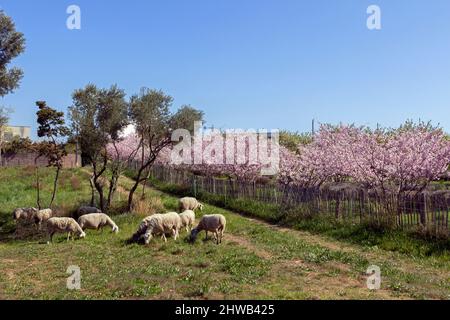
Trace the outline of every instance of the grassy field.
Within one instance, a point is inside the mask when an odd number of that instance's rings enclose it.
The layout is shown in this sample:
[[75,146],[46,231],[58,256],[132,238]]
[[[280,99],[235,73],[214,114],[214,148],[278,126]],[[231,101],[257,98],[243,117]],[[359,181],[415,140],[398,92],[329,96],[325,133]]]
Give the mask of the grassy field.
[[[12,210],[16,207],[33,206],[35,197],[33,169],[0,169],[0,290],[0,299],[240,299],[450,299],[450,265],[447,252],[420,256],[403,252],[394,252],[365,244],[350,243],[308,232],[288,229],[246,217],[231,211],[207,205],[202,214],[221,213],[227,217],[228,227],[222,246],[218,246],[201,238],[193,245],[186,242],[187,235],[184,231],[177,242],[170,238],[167,244],[156,238],[149,246],[137,245],[127,245],[126,241],[136,229],[143,217],[136,214],[123,214],[112,217],[122,230],[117,236],[107,231],[102,232],[88,231],[87,238],[67,243],[63,234],[57,237],[53,244],[47,246],[45,234],[16,231],[12,218]],[[64,214],[71,213],[78,205],[89,202],[88,172],[81,170],[64,170],[56,203],[57,213]],[[381,290],[371,291],[366,288],[366,270],[369,265],[378,265],[383,273]],[[78,265],[82,273],[81,291],[66,290],[66,269],[71,265]],[[166,210],[175,210],[177,201],[176,197],[151,189],[146,197],[149,202],[161,201]],[[126,198],[126,191],[133,183],[127,178],[122,177],[115,207],[120,208]],[[51,186],[52,170],[45,169],[46,177],[43,185]],[[48,199],[50,190],[46,188],[44,198]]]

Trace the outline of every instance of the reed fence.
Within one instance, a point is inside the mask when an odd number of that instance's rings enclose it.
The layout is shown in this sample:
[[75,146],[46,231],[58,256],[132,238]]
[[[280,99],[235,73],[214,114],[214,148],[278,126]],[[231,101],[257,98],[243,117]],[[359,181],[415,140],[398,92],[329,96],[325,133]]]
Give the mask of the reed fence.
[[[300,217],[318,215],[330,216],[340,220],[352,223],[369,223],[403,229],[414,228],[420,228],[437,235],[450,236],[449,224],[450,216],[450,192],[444,190],[440,191],[406,195],[388,194],[384,195],[368,190],[356,188],[345,188],[334,190],[330,188],[304,188],[293,186],[286,186],[256,182],[251,183],[228,179],[200,176],[187,171],[159,166],[153,166],[149,174],[157,180],[169,184],[186,188],[195,196],[202,194],[208,194],[222,197],[225,201],[233,199],[241,199],[279,206],[281,211],[297,212]],[[135,169],[138,163],[130,163],[130,168]]]

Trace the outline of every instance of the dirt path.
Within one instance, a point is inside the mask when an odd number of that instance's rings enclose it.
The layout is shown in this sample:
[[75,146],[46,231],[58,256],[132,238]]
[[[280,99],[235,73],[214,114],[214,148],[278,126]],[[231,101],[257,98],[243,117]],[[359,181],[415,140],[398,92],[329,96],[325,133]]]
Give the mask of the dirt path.
[[[411,296],[410,292],[395,289],[388,289],[372,291],[368,290],[366,283],[367,276],[364,272],[356,273],[349,264],[335,262],[322,264],[308,263],[298,258],[290,259],[277,259],[275,254],[255,241],[251,235],[228,232],[226,236],[227,240],[249,250],[262,259],[270,261],[272,270],[271,275],[266,281],[266,285],[272,290],[279,283],[290,283],[294,292],[301,290],[307,293],[307,298],[314,298],[315,295],[332,298],[344,298],[348,296],[365,298],[388,299],[405,299]],[[433,288],[441,288],[443,283],[450,282],[450,268],[444,268],[432,265],[402,254],[378,249],[372,249],[339,241],[322,236],[303,231],[295,230],[267,223],[263,221],[246,217],[240,214],[234,213],[244,219],[250,224],[256,224],[271,229],[275,232],[287,233],[296,239],[305,243],[322,247],[335,252],[341,252],[359,256],[370,262],[383,263],[387,262],[398,271],[407,275],[414,275],[415,279],[411,280],[413,284],[417,283],[422,286],[429,286]],[[442,288],[433,293],[429,293],[431,297],[442,298]],[[119,193],[126,192],[127,187],[122,184]],[[130,183],[132,179],[124,178],[126,182]],[[428,290],[426,288],[421,291],[421,295]],[[254,287],[248,290],[256,290]],[[164,192],[156,191],[160,194]]]

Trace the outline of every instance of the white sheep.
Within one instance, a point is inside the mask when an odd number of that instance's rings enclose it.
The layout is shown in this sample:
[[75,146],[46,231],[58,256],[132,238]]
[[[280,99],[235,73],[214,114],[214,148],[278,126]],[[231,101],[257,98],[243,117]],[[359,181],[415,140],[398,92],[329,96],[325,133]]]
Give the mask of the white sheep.
[[118,227],[112,219],[107,215],[103,213],[93,213],[91,214],[83,215],[78,219],[78,223],[83,230],[90,229],[98,230],[101,229],[106,226],[110,226],[112,228],[112,232],[118,233],[119,232],[119,228]]
[[81,217],[81,216],[93,213],[101,213],[103,212],[99,209],[95,207],[85,206],[81,206],[77,211],[77,218]]
[[191,242],[195,242],[198,234],[202,231],[206,232],[206,240],[208,237],[208,232],[213,232],[216,238],[216,243],[219,244],[222,242],[223,235],[226,227],[226,219],[223,215],[218,214],[214,215],[207,215],[203,216],[199,223],[197,227],[192,230],[191,235]]
[[182,227],[186,228],[186,231],[189,232],[192,228],[195,222],[195,212],[191,210],[186,210],[180,214],[180,216],[182,223]]
[[33,221],[34,215],[38,210],[35,208],[18,208],[14,210],[13,215],[13,219],[18,222],[19,221],[26,221],[28,222]]
[[179,199],[179,211],[182,212],[187,211],[185,210],[190,210],[194,211],[198,209],[201,211],[203,210],[203,204],[198,201],[197,199],[190,197],[187,197]]
[[33,216],[34,222],[38,227],[39,231],[41,228],[42,223],[50,219],[53,215],[53,213],[51,209],[45,209],[41,210],[33,209],[35,212]]
[[166,234],[171,234],[174,238],[174,240],[177,240],[182,223],[179,214],[174,212],[169,213],[151,216],[153,217],[149,221],[148,226],[144,235],[145,244],[149,244],[154,235],[161,235],[162,239],[167,242]]
[[64,218],[54,217],[47,220],[47,231],[50,237],[49,242],[52,242],[53,235],[56,233],[63,233],[67,232],[68,234],[67,241],[69,241],[71,236],[73,237],[72,233],[77,235],[81,238],[85,238],[86,234],[79,225],[73,218],[69,218],[63,217]]
[[163,240],[167,242],[166,234],[171,234],[175,240],[178,238],[180,228],[182,224],[180,216],[174,212],[163,214],[156,214],[148,217],[143,220],[140,225],[136,233],[132,237],[132,241],[137,242],[143,237],[145,241],[145,244],[148,244],[154,236],[160,235]]

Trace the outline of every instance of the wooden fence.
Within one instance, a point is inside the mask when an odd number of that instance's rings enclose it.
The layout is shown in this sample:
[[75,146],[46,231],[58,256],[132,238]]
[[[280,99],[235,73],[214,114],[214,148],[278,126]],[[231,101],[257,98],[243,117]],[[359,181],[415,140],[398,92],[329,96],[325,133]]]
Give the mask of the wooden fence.
[[[158,180],[166,183],[189,188],[194,196],[201,194],[209,194],[221,197],[226,201],[230,199],[241,199],[260,202],[279,206],[281,211],[285,211],[298,216],[299,219],[306,216],[319,215],[331,216],[337,219],[351,223],[369,223],[403,229],[414,228],[419,228],[436,235],[449,236],[450,232],[449,224],[450,214],[450,192],[444,190],[440,191],[400,196],[392,194],[382,196],[378,193],[353,187],[335,188],[306,188],[258,183],[249,183],[211,177],[198,176],[186,171],[157,166],[151,168],[151,176]],[[133,163],[129,165],[132,169],[137,165]]]

